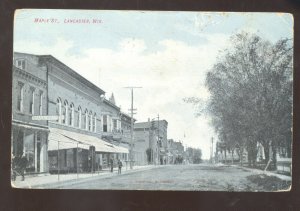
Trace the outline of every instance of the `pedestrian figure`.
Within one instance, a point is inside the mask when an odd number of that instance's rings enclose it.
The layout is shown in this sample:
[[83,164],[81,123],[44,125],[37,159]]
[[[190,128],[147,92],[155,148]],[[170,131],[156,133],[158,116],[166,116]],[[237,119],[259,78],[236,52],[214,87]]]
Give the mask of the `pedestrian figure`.
[[118,163],[118,174],[121,174],[122,164],[122,162],[119,158]]
[[16,156],[17,157],[13,156],[12,161],[12,180],[15,181],[17,176],[17,163],[19,158]]
[[27,158],[23,155],[25,154],[23,154],[20,161],[20,173],[22,177],[22,181],[26,180],[25,179],[25,170],[27,166],[28,160],[27,162]]
[[27,162],[28,162],[26,157],[23,154],[21,157],[19,156],[14,157],[12,161],[12,162],[13,180],[14,181],[16,180],[17,174],[20,174],[22,177],[22,181],[26,180],[25,179],[25,170],[27,166]]
[[113,159],[111,158],[110,160],[111,172],[113,172]]

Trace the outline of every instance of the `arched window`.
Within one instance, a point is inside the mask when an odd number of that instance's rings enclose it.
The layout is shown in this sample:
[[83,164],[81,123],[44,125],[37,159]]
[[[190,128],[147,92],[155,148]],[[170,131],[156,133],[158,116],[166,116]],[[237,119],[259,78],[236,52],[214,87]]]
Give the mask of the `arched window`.
[[89,112],[88,126],[88,130],[91,131],[92,131],[93,123],[92,119],[93,115],[92,117],[92,111]]
[[61,123],[62,107],[61,99],[59,98],[57,99],[56,108],[56,115],[58,116],[58,120],[56,120],[60,123]]
[[78,121],[77,125],[78,123],[78,128],[81,128],[81,121],[82,111],[80,105],[78,108]]
[[93,122],[94,120],[93,128],[93,132],[96,132],[96,128],[97,118],[97,116],[95,112],[94,115]]
[[63,115],[63,119],[62,123],[64,124],[68,124],[68,102],[66,101],[64,102]]
[[74,105],[72,102],[70,105],[69,114],[69,118],[68,116],[69,120],[69,124],[70,126],[74,126]]
[[88,130],[88,111],[86,108],[85,112],[85,116],[84,120],[85,118],[84,125],[85,130]]

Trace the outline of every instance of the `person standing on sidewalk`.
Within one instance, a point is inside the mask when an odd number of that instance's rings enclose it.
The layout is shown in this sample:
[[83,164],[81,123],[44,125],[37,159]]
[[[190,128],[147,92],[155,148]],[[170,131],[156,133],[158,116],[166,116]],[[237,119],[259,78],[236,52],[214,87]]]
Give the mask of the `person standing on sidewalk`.
[[122,164],[122,162],[119,158],[118,160],[118,174],[121,174]]
[[25,179],[25,172],[27,165],[28,161],[24,154],[23,154],[20,161],[20,172],[22,177],[22,181],[26,180]]
[[114,163],[112,158],[110,158],[110,159],[111,172],[113,172],[113,163]]

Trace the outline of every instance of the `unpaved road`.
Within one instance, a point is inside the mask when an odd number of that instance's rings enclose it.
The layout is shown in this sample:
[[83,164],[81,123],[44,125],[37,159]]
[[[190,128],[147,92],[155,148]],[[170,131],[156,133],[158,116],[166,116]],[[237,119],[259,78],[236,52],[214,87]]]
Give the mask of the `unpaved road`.
[[226,166],[216,166],[205,164],[201,164],[197,165],[174,165],[162,166],[148,170],[120,175],[115,175],[111,177],[101,178],[103,177],[94,177],[87,181],[77,181],[73,183],[68,183],[58,188],[77,189],[102,189],[125,190],[176,190],[199,191],[269,191],[247,179],[248,175],[249,176],[254,174],[250,172],[236,167]]

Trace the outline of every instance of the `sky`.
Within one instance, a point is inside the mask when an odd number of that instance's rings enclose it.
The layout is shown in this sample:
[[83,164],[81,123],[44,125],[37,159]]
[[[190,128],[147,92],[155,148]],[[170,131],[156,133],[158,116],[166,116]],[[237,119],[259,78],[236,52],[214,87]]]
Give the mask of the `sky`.
[[205,85],[206,74],[213,66],[221,50],[230,46],[230,36],[243,31],[257,34],[273,43],[282,38],[293,38],[293,16],[285,13],[235,13],[189,12],[127,11],[76,10],[57,10],[25,9],[16,11],[14,26],[14,51],[40,55],[50,54],[105,91],[107,99],[114,93],[116,104],[121,107],[122,111],[127,113],[131,102],[130,90],[123,88],[130,86],[137,86],[142,88],[134,90],[134,106],[137,110],[135,117],[139,123],[154,118],[159,114],[160,118],[168,121],[168,138],[183,142],[184,147],[201,148],[204,160],[210,158],[211,139],[218,140],[210,121],[210,116],[206,114],[196,118],[194,106],[183,101],[184,98],[197,97],[205,102],[209,100],[210,94]]

